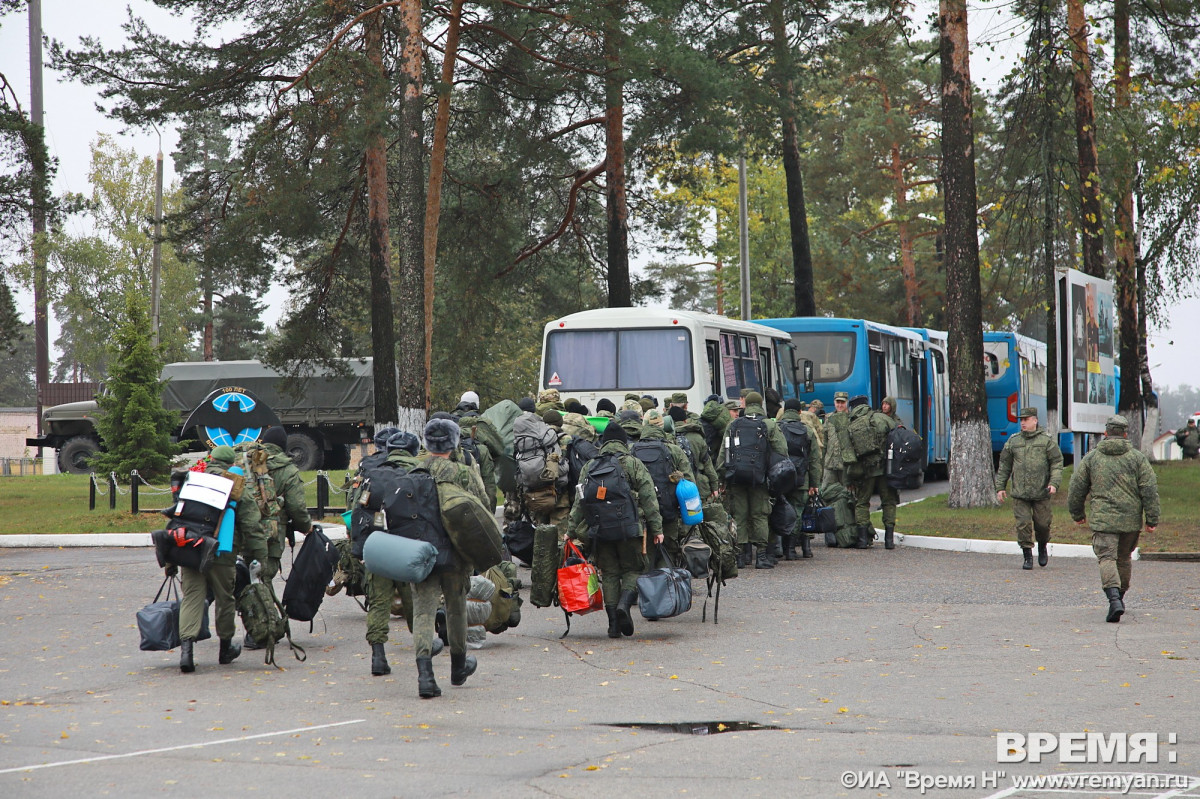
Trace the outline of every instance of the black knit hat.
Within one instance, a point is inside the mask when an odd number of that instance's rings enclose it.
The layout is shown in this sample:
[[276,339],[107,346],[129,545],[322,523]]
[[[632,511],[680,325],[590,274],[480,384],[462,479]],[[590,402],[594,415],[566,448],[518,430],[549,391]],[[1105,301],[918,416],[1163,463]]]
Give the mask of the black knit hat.
[[286,429],[281,426],[273,426],[263,433],[261,437],[260,442],[264,444],[274,444],[282,449],[286,449],[287,439],[287,434]]
[[615,414],[616,410],[615,404],[609,398],[602,398],[597,401],[596,407],[597,412],[607,411],[607,412]]
[[536,410],[536,402],[531,398],[527,397],[523,397],[517,401],[517,405],[521,408],[522,411],[533,412]]
[[629,437],[625,430],[618,424],[614,422],[610,422],[606,427],[604,432],[601,437],[602,444],[612,441],[618,441],[628,445]]
[[869,401],[865,395],[857,395],[849,399],[848,404],[849,408],[855,408],[862,405],[867,405]]
[[563,416],[558,410],[550,409],[543,414],[543,421],[548,425],[555,428],[561,428],[563,424]]
[[424,431],[425,445],[427,450],[432,453],[444,454],[452,452],[458,447],[460,439],[460,429],[457,423],[451,419],[432,419],[427,424]]
[[684,422],[687,418],[687,412],[681,405],[673,405],[666,411],[669,417],[676,422]]
[[796,412],[803,410],[803,404],[801,400],[797,398],[788,398],[783,404],[784,410],[798,411]]

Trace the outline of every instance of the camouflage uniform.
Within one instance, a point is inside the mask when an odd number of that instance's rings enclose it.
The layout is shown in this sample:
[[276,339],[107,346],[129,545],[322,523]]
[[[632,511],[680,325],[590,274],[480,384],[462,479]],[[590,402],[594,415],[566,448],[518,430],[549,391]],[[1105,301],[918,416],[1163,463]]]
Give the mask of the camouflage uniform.
[[[874,529],[870,521],[870,498],[878,493],[882,504],[882,520],[885,528],[894,528],[896,521],[896,510],[899,500],[898,492],[888,484],[884,472],[886,453],[882,445],[878,452],[855,457],[852,449],[843,451],[843,461],[846,465],[845,476],[856,497],[855,520],[860,529],[859,548],[869,547],[874,537]],[[851,409],[846,427],[846,436],[849,437],[849,423],[864,417],[868,418],[880,441],[884,440],[889,432],[896,427],[892,418],[863,404]]]
[[[236,578],[236,558],[240,555],[248,563],[255,560],[265,564],[267,557],[267,543],[263,534],[259,508],[248,494],[249,488],[248,482],[235,511],[233,551],[216,554],[209,569],[204,573],[187,567],[180,567],[182,593],[179,617],[179,630],[181,641],[189,643],[194,642],[200,633],[203,617],[207,611],[206,602],[208,591],[212,592],[216,606],[215,629],[223,650],[228,646],[236,632],[236,600],[234,593]],[[233,461],[230,449],[229,461],[211,460],[206,469],[207,473],[231,477],[227,472]],[[186,671],[192,671],[191,654],[188,650]]]
[[849,414],[844,411],[837,411],[827,415],[824,424],[823,438],[825,442],[822,482],[821,487],[834,483],[845,485],[846,481],[845,472],[845,460],[842,452],[849,450],[849,442],[846,429],[850,419]]
[[[784,410],[779,421],[805,423],[810,443],[810,452],[805,472],[797,474],[797,488],[785,495],[786,500],[791,504],[799,519],[808,501],[809,489],[819,487],[822,473],[820,441],[816,430],[804,420],[804,412],[792,410]],[[805,557],[809,557],[810,553],[807,545],[804,545]],[[802,535],[808,538],[808,534],[799,532],[798,525],[795,535]],[[788,557],[793,556],[789,551]],[[794,540],[790,546],[794,547]]]
[[[368,598],[366,639],[369,644],[385,644],[388,640],[394,598],[399,598],[403,616],[411,633],[413,626],[412,593],[411,584],[396,581],[368,571],[366,577]],[[390,452],[383,465],[399,469],[406,472],[421,466],[422,462],[401,449]],[[385,531],[377,531],[371,534],[387,535]]]
[[475,440],[478,453],[478,469],[484,492],[489,499],[485,504],[490,508],[496,507],[497,484],[495,460],[489,448],[474,436],[475,427],[479,422],[480,416],[465,416],[458,420],[464,435],[469,435]]
[[[760,548],[760,556],[764,555],[769,539],[768,517],[771,511],[771,499],[766,483],[760,486],[730,485],[725,486],[726,509],[733,518],[737,529],[738,543],[743,545],[745,555],[750,553],[744,549],[747,545]],[[767,419],[762,405],[748,404],[744,413],[745,417],[765,421],[767,426],[767,437],[770,446],[777,454],[787,455],[786,441],[773,419]],[[722,482],[726,479],[725,469],[726,459],[726,439],[724,435],[718,452],[717,463]]]
[[1032,550],[1035,536],[1041,552],[1049,541],[1052,516],[1050,488],[1058,489],[1062,479],[1063,458],[1058,445],[1046,430],[1040,428],[1030,432],[1022,431],[1009,438],[1001,452],[995,482],[996,492],[1003,491],[1011,478],[1012,487],[1009,493],[1013,501],[1013,512],[1016,523],[1018,543],[1023,550]]
[[[1147,458],[1123,437],[1127,425],[1123,417],[1113,416],[1106,426],[1107,436],[1078,463],[1069,483],[1068,506],[1072,518],[1079,523],[1087,521],[1092,531],[1093,549],[1098,559],[1102,585],[1110,601],[1108,622],[1117,622],[1124,611],[1123,598],[1131,579],[1131,554],[1137,543],[1143,523],[1151,530],[1158,525],[1160,510],[1156,476]],[[1084,508],[1090,495],[1090,506]]]
[[[263,564],[262,579],[268,581],[279,573],[287,533],[294,530],[306,534],[312,529],[312,520],[308,510],[304,486],[299,472],[292,460],[281,448],[271,442],[260,445],[267,453],[267,467],[274,485],[276,509],[274,517],[274,532],[268,540],[268,560]],[[264,514],[264,523],[270,519]],[[252,481],[248,479],[248,488]]]
[[[641,430],[640,441],[662,441],[671,455],[673,471],[681,474],[683,479],[696,482],[687,454],[666,433],[663,427],[653,424],[644,424]],[[682,544],[686,538],[687,526],[683,522],[682,517],[678,515],[670,520],[662,519],[662,529],[664,536],[664,547],[674,563],[679,563],[682,555]],[[657,559],[651,553],[648,565],[653,565]],[[670,501],[674,502],[675,498],[671,496]],[[671,489],[678,480],[674,480]]]
[[1184,459],[1197,459],[1200,455],[1200,430],[1193,421],[1189,419],[1187,425],[1174,434],[1175,440],[1180,447]]
[[[729,411],[723,403],[716,401],[706,403],[700,416],[701,421],[708,423],[715,431],[715,438],[709,447],[710,457],[716,466],[719,462],[717,458],[724,432],[731,420]],[[720,472],[719,466],[716,471]]]
[[675,434],[685,436],[690,445],[695,462],[693,472],[702,501],[707,502],[711,496],[719,487],[719,478],[705,439],[698,415],[689,413],[687,422],[675,422]]
[[[615,609],[619,598],[630,592],[636,593],[636,579],[644,571],[643,538],[632,538],[619,541],[590,541],[590,547],[601,575],[606,607]],[[628,446],[620,441],[606,441],[601,448],[601,454],[617,454],[638,506],[645,536],[651,540],[663,534],[662,522],[652,478],[642,463],[630,454]],[[569,528],[571,537],[587,543],[590,539],[587,517],[581,503],[577,502],[570,511]],[[580,485],[584,484],[591,467],[589,462],[581,472]]]

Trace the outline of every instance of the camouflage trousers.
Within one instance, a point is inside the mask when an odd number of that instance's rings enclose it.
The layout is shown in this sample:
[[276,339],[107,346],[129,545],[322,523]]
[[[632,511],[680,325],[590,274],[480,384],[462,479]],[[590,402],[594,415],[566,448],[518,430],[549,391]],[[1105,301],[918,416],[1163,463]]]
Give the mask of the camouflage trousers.
[[1105,589],[1114,587],[1124,591],[1129,587],[1131,575],[1131,553],[1136,548],[1141,530],[1123,533],[1109,533],[1093,532],[1092,541],[1094,552],[1098,559],[1102,585]]
[[733,517],[737,530],[737,539],[739,544],[749,543],[755,546],[766,546],[769,536],[768,519],[771,511],[770,494],[765,486],[750,486],[732,485],[727,488],[726,497],[728,514]]
[[616,606],[623,591],[636,591],[636,579],[645,571],[645,557],[642,553],[642,538],[634,538],[618,541],[592,541],[595,565],[600,569],[605,606]]
[[434,571],[422,582],[413,586],[413,629],[416,659],[432,657],[432,643],[435,632],[436,613],[444,596],[446,612],[447,635],[450,640],[446,642],[452,655],[465,653],[467,625],[466,614],[466,596],[468,585],[468,571],[459,565],[450,568]]
[[206,573],[180,566],[182,589],[179,622],[180,639],[186,641],[195,641],[200,632],[203,616],[206,612],[207,593],[211,589],[216,607],[216,631],[218,638],[223,640],[232,639],[236,632],[236,603],[233,595],[236,578],[236,558],[232,552],[218,554]]
[[371,644],[386,643],[389,637],[392,612],[393,598],[398,596],[401,600],[403,608],[403,616],[411,633],[413,626],[413,610],[412,587],[409,583],[397,582],[377,574],[367,573],[367,590],[368,600],[366,641]]
[[1035,538],[1038,544],[1048,543],[1050,539],[1050,530],[1052,518],[1051,499],[1033,501],[1020,499],[1013,497],[1013,512],[1016,523],[1017,539],[1020,546],[1025,549],[1032,549]]
[[899,500],[898,491],[889,485],[885,476],[881,475],[874,477],[867,478],[854,486],[854,493],[856,501],[855,510],[855,518],[856,524],[864,525],[870,523],[870,500],[873,495],[878,494],[881,500],[882,508],[882,521],[885,526],[896,524],[896,510]]

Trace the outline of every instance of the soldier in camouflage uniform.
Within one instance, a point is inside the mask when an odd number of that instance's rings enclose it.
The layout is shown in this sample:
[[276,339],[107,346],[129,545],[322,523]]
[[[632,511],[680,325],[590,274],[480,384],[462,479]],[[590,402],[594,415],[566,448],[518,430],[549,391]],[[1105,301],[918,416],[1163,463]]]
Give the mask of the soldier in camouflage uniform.
[[860,419],[867,418],[880,444],[879,450],[856,455],[853,449],[843,449],[843,459],[848,486],[856,496],[855,519],[858,526],[858,537],[855,549],[868,549],[873,543],[875,532],[870,520],[870,498],[878,493],[882,504],[882,520],[887,531],[895,530],[896,510],[899,500],[897,491],[889,485],[884,473],[886,460],[886,435],[895,428],[895,422],[890,416],[872,409],[865,395],[858,395],[849,400],[850,413],[846,428],[846,436],[851,437],[850,426]]
[[268,559],[263,565],[261,576],[265,583],[280,572],[281,558],[286,540],[293,530],[307,535],[311,531],[312,525],[303,484],[299,471],[285,451],[287,434],[283,427],[276,426],[268,429],[262,436],[260,443],[267,456],[266,465],[274,486],[274,511],[270,513],[261,507],[264,525],[268,533]]
[[[675,441],[673,435],[669,436],[664,428],[664,417],[661,411],[653,408],[645,412],[639,441],[660,441],[665,444],[672,460],[671,491],[682,478],[696,483],[688,456]],[[673,563],[677,564],[681,562],[682,546],[686,537],[687,527],[680,515],[670,520],[663,519],[664,546]],[[649,558],[649,566],[664,565],[655,563],[656,558],[652,554]],[[673,495],[669,501],[676,501]]]
[[[1075,469],[1069,486],[1068,509],[1078,525],[1089,524],[1092,531],[1093,548],[1099,562],[1102,586],[1109,601],[1107,622],[1118,622],[1126,609],[1123,601],[1131,579],[1131,554],[1137,545],[1144,519],[1146,532],[1153,533],[1159,521],[1160,509],[1156,475],[1146,457],[1127,440],[1127,419],[1115,414],[1107,419],[1105,437],[1097,447],[1087,453]],[[1090,495],[1090,507],[1085,510],[1085,503]]]
[[[250,489],[247,483],[236,506],[233,551],[214,554],[211,566],[204,572],[181,566],[182,594],[179,615],[179,630],[181,642],[180,670],[185,673],[195,672],[193,645],[200,633],[203,617],[207,610],[206,602],[208,591],[212,592],[216,607],[216,630],[220,645],[218,662],[223,665],[231,663],[240,655],[241,647],[232,640],[236,630],[236,600],[234,593],[236,578],[236,560],[239,555],[248,563],[256,560],[261,564],[266,562],[268,550],[262,528],[259,507],[244,494]],[[227,474],[238,456],[230,446],[220,446],[213,449],[205,471],[233,480],[235,475]],[[178,567],[167,566],[168,575]]]
[[[742,546],[742,560],[748,567],[752,558],[756,569],[769,569],[774,567],[775,561],[770,552],[770,535],[768,520],[771,510],[771,502],[769,490],[765,483],[760,486],[738,485],[725,485],[725,494],[728,513],[733,516],[737,529],[738,541]],[[766,421],[768,444],[776,453],[787,456],[786,442],[774,419],[768,419],[762,406],[762,395],[752,390],[745,397],[744,417]],[[727,436],[723,436],[717,459],[722,482],[728,477],[725,473]],[[753,558],[752,551],[757,547],[757,558]]]
[[[645,538],[631,538],[619,541],[591,541],[590,546],[602,578],[602,587],[609,624],[608,635],[611,639],[634,633],[630,609],[637,597],[636,579],[643,571]],[[601,437],[601,455],[610,454],[617,455],[637,504],[644,532],[656,545],[663,542],[662,522],[652,478],[642,463],[629,453],[629,437],[620,425],[609,423]],[[591,540],[588,521],[582,502],[576,502],[572,508],[569,521],[569,536],[586,544]],[[580,477],[580,485],[584,484],[594,459],[584,467]]]
[[849,422],[848,405],[849,396],[847,392],[840,391],[835,393],[834,404],[835,412],[827,415],[824,424],[824,470],[822,478],[822,487],[834,483],[845,485],[845,464],[842,451],[850,446],[846,435],[846,426]]
[[667,413],[673,421],[676,438],[685,438],[691,451],[691,464],[702,502],[708,502],[719,488],[719,478],[708,449],[698,415],[687,412],[685,404],[672,404]]
[[[797,473],[797,488],[786,494],[785,499],[791,504],[799,520],[810,495],[816,494],[821,481],[822,471],[821,459],[822,451],[817,431],[805,420],[801,400],[790,397],[783,405],[779,423],[786,426],[794,423],[804,424],[807,431],[810,449],[806,470]],[[812,558],[810,534],[800,531],[798,523],[796,528],[784,546],[784,556],[786,560],[796,560],[795,543],[799,541],[803,558]]]
[[[1063,466],[1063,458],[1059,447],[1047,431],[1038,427],[1037,408],[1027,407],[1019,410],[1021,432],[1009,438],[1001,452],[995,482],[998,502],[1002,502],[1011,494],[1019,544],[1023,555],[1023,569],[1032,570],[1032,550],[1035,534],[1038,547],[1038,564],[1043,567],[1047,565],[1052,516],[1051,497],[1055,495],[1061,482]],[[1010,493],[1005,490],[1011,476],[1012,486]]]

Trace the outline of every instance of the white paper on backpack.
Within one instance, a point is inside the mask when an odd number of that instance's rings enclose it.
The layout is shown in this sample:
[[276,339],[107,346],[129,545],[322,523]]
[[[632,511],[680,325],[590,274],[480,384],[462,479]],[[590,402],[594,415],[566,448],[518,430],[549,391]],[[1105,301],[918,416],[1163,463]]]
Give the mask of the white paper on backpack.
[[194,501],[219,509],[223,509],[227,506],[230,493],[234,485],[233,481],[223,476],[201,472],[190,472],[186,482],[179,492],[179,499]]

